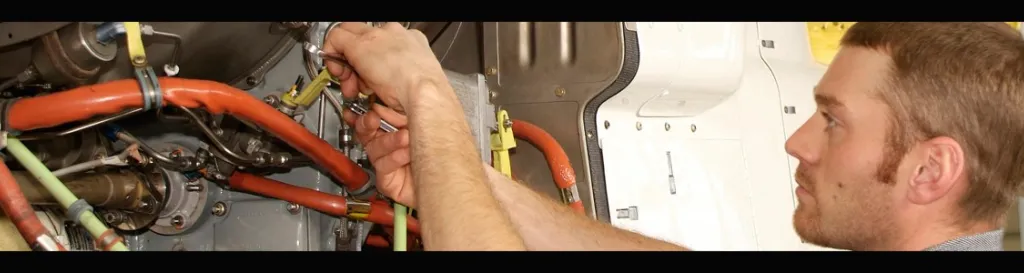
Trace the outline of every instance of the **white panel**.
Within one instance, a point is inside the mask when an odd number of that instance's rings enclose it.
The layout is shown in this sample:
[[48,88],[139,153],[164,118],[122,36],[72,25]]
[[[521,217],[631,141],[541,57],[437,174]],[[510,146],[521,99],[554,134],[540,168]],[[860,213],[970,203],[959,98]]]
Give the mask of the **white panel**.
[[[760,47],[761,54],[765,62],[770,68],[777,82],[781,101],[780,107],[791,107],[796,111],[791,114],[784,114],[782,119],[785,135],[787,139],[816,112],[816,104],[813,98],[813,89],[824,73],[827,67],[814,61],[809,45],[806,24],[802,22],[760,22],[758,26],[760,40],[771,41],[772,47]],[[799,162],[796,158],[787,155],[790,174],[794,173]],[[807,244],[803,244],[803,250],[834,250]],[[796,187],[795,179],[790,176],[789,181],[792,187]],[[792,198],[795,205],[798,202],[794,194]]]
[[[660,88],[673,92],[700,84],[687,85],[687,81],[699,81],[706,77],[716,79],[713,75],[691,77],[679,71],[700,71],[694,62],[681,62],[688,54],[675,45],[683,42],[666,34],[677,23],[637,23],[641,55],[640,67],[631,85],[600,107],[597,116],[599,125],[609,124],[597,133],[603,150],[609,199],[614,225],[702,250],[799,250],[803,247],[792,228],[793,190],[784,147],[785,138],[778,89],[769,69],[760,58],[756,23],[722,23],[692,26],[742,30],[743,52],[741,65],[729,64],[729,58],[720,59],[721,63],[703,63],[724,69],[717,74],[741,76],[733,89],[734,94],[692,117],[640,117],[639,108]],[[637,220],[616,218],[616,209],[637,207]],[[671,150],[676,193],[671,193],[667,152]],[[722,33],[694,31],[705,34],[712,41],[721,41]],[[684,36],[687,40],[704,39],[699,36]]]

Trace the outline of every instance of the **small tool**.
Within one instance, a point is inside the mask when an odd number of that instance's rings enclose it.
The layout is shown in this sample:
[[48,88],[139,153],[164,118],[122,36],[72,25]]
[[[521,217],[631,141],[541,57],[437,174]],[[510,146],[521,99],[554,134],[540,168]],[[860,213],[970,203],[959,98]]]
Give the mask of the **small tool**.
[[[349,101],[345,103],[347,107],[356,114],[361,116],[369,112],[368,108],[361,103],[357,101]],[[398,129],[392,125],[385,120],[381,119],[380,124],[380,129],[386,132],[394,132]]]
[[312,43],[308,42],[304,42],[304,49],[308,52],[316,55],[322,58],[322,59],[335,61],[347,66],[351,67],[345,59],[341,55],[327,53],[321,50],[319,47]]

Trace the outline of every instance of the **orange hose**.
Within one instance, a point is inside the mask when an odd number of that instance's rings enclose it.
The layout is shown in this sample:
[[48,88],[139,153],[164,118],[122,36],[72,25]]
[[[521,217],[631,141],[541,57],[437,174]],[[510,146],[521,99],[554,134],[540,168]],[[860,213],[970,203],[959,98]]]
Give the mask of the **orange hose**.
[[[163,93],[163,105],[170,104],[192,108],[206,108],[210,113],[217,114],[226,113],[248,120],[265,129],[302,153],[308,156],[317,164],[322,166],[335,178],[342,182],[346,188],[352,191],[361,189],[368,181],[368,174],[346,156],[293,120],[270,106],[241,90],[228,85],[212,81],[163,77],[158,79]],[[20,99],[9,108],[9,124],[11,129],[23,131],[52,127],[66,123],[87,119],[99,115],[110,115],[124,110],[143,106],[143,99],[138,82],[134,79],[125,79],[93,85],[84,86],[49,95]]]
[[386,239],[380,236],[376,235],[372,235],[366,238],[366,244],[372,246],[382,248],[387,248],[391,245],[390,244]]
[[236,171],[229,179],[229,185],[232,190],[239,190],[259,194],[268,197],[290,202],[322,212],[334,216],[347,216],[347,202],[344,197],[292,185],[263,177]]
[[[234,190],[249,192],[272,198],[290,202],[334,216],[344,217],[348,215],[347,201],[344,197],[302,187],[292,185],[279,181],[243,172],[235,172],[229,179],[229,186]],[[373,200],[370,204],[370,210],[366,217],[366,221],[387,226],[394,226],[394,210],[387,203]],[[419,234],[419,225],[415,218],[407,216],[408,231]]]
[[[540,127],[525,121],[512,119],[512,130],[515,137],[529,142],[544,154],[556,185],[559,189],[566,190],[575,191],[576,184],[575,173],[565,152],[559,143],[553,137]],[[568,205],[577,212],[584,213],[584,208],[581,200],[575,200]]]
[[[30,247],[35,248],[39,243],[37,239],[44,236],[49,236],[48,232],[38,218],[34,210],[28,202],[11,172],[5,164],[0,163],[0,204],[5,214],[13,223]],[[59,251],[67,251],[62,245],[57,244]]]

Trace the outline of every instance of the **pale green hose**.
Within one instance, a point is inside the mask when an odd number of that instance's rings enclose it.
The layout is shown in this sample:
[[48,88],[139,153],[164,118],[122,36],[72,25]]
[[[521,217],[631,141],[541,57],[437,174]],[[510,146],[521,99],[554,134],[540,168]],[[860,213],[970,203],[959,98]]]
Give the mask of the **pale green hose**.
[[[9,137],[7,140],[7,149],[47,190],[65,209],[68,209],[78,198],[22,143],[16,137]],[[92,211],[84,210],[78,220],[90,233],[97,241],[108,229],[96,216]],[[117,242],[111,249],[115,251],[128,251],[127,247],[121,242]]]
[[406,251],[407,245],[407,207],[396,202],[394,205],[394,234],[393,245],[394,251]]

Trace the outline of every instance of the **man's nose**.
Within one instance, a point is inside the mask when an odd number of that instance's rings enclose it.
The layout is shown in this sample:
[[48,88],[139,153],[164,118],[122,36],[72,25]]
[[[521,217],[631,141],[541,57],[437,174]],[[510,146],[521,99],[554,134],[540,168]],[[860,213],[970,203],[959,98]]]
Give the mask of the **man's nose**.
[[816,146],[817,140],[816,142],[813,135],[808,128],[808,124],[806,123],[798,129],[785,143],[785,149],[788,154],[796,158],[802,162],[804,162],[812,164],[817,162],[820,154]]

